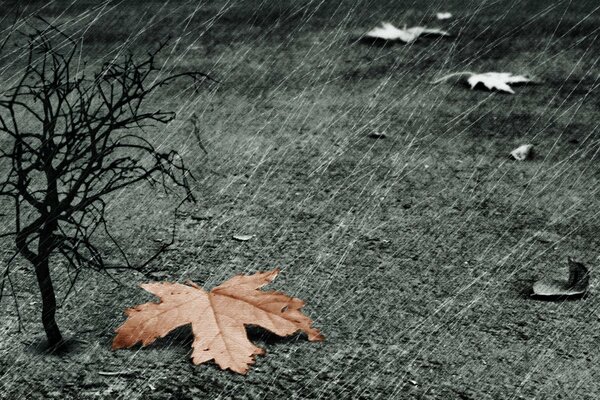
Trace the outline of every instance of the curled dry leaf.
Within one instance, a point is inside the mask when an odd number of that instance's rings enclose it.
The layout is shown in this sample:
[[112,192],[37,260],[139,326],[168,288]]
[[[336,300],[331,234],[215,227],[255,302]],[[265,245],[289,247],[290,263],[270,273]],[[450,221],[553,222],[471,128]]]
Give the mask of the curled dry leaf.
[[304,304],[302,300],[274,291],[264,291],[258,290],[272,281],[280,273],[277,269],[269,272],[261,272],[251,275],[237,275],[208,292],[192,282],[185,285],[176,283],[148,283],[140,286],[161,299],[158,303],[151,302],[139,305],[126,310],[127,319],[117,330],[112,345],[113,349],[129,348],[138,343],[147,346],[180,326],[190,324],[194,335],[192,359],[196,365],[213,360],[223,369],[228,369],[244,375],[254,362],[255,355],[264,354],[264,350],[255,346],[248,339],[244,325],[257,325],[280,336],[290,335],[300,330],[306,333],[310,341],[321,341],[325,339],[318,330],[312,327],[312,321],[300,311]]
[[482,86],[489,90],[495,90],[506,93],[514,94],[514,90],[509,86],[512,84],[521,84],[532,83],[535,81],[526,75],[515,75],[511,73],[501,72],[473,73],[475,72],[464,71],[450,74],[440,78],[431,83],[435,84],[448,81],[452,78],[458,78],[459,81],[464,81],[473,89],[479,86]]
[[437,13],[436,14],[436,18],[439,20],[448,20],[448,19],[452,18],[453,15],[449,12],[439,12]]
[[247,241],[251,240],[254,236],[255,235],[246,235],[240,234],[236,234],[232,236],[233,239],[239,241]]
[[510,155],[516,160],[521,161],[527,160],[533,156],[533,145],[529,144],[524,144],[520,146],[511,151]]
[[585,265],[570,258],[568,259],[569,268],[569,278],[565,281],[550,279],[545,279],[535,282],[533,286],[533,295],[540,297],[577,297],[585,294],[589,286],[589,272]]
[[408,28],[399,29],[390,23],[383,22],[380,27],[377,27],[367,32],[364,37],[371,39],[375,39],[391,41],[399,40],[407,43],[411,43],[423,35],[427,35],[450,36],[450,33],[436,28],[428,28],[419,26]]

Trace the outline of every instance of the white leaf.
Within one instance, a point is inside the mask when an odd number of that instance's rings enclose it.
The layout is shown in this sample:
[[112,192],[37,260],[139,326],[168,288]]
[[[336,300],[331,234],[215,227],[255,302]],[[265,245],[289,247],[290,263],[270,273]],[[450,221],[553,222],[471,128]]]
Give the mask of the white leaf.
[[236,234],[232,236],[233,239],[239,241],[247,241],[251,240],[254,236],[255,235],[246,235],[240,234]]
[[420,26],[409,28],[400,29],[389,23],[383,22],[381,27],[376,27],[365,34],[365,37],[373,39],[391,40],[389,41],[398,40],[408,43],[412,42],[422,35],[431,35],[450,36],[448,32],[438,29],[432,28],[432,29]]
[[533,145],[529,144],[525,144],[520,146],[515,149],[510,153],[513,158],[519,161],[523,161],[531,157],[532,155]]
[[440,12],[436,13],[436,18],[439,20],[446,20],[452,18],[453,15],[449,12]]
[[528,83],[533,81],[529,77],[522,75],[513,75],[512,73],[496,72],[486,72],[488,73],[473,74],[468,77],[467,81],[472,90],[474,88],[479,84],[483,84],[488,90],[496,90],[508,93],[515,94],[509,84],[522,83]]

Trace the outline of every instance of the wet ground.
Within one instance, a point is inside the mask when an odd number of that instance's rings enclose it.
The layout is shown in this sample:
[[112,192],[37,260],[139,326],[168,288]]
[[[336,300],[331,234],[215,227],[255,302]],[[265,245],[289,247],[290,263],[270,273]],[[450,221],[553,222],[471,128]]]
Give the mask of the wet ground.
[[[599,317],[594,268],[598,260],[599,190],[598,68],[600,12],[594,2],[401,2],[218,1],[202,2],[52,2],[33,2],[26,7],[70,31],[85,32],[82,56],[89,66],[116,55],[119,44],[140,53],[170,36],[170,45],[162,56],[167,70],[202,70],[220,81],[194,94],[175,84],[152,100],[158,107],[177,110],[177,120],[152,135],[157,144],[181,151],[197,179],[193,184],[199,203],[185,206],[176,221],[177,242],[147,269],[156,280],[193,280],[207,289],[236,274],[281,267],[282,275],[270,286],[306,300],[306,312],[327,337],[323,343],[309,343],[303,335],[282,339],[253,328],[250,336],[267,351],[245,377],[222,371],[212,363],[195,367],[189,360],[191,330],[183,328],[145,349],[110,351],[114,329],[124,321],[123,309],[152,298],[136,286],[148,278],[133,272],[114,273],[116,281],[94,271],[81,277],[64,304],[68,277],[59,258],[52,264],[61,306],[57,321],[73,346],[65,353],[50,356],[41,352],[40,302],[30,266],[18,258],[11,270],[21,318],[22,329],[10,294],[0,302],[0,399],[193,398],[528,399],[597,399],[600,395]],[[140,185],[110,200],[112,230],[135,258],[149,253],[169,237],[176,199]],[[530,299],[531,284],[538,278],[565,276],[568,256],[577,257],[592,270],[590,294],[578,301],[544,302]],[[541,84],[516,87],[513,95],[470,89],[457,83],[429,84],[441,75],[464,70],[532,74]],[[383,21],[445,28],[454,34],[449,38],[423,38],[410,45],[375,46],[357,42],[358,36]],[[518,163],[507,155],[524,142],[535,144],[535,158]],[[208,154],[201,149],[188,121],[194,112],[201,120],[200,136]],[[454,19],[435,21],[436,11],[452,11]],[[233,234],[255,235],[247,243],[233,240]],[[368,137],[372,132],[386,132],[384,140]],[[6,259],[13,243],[6,241]]]

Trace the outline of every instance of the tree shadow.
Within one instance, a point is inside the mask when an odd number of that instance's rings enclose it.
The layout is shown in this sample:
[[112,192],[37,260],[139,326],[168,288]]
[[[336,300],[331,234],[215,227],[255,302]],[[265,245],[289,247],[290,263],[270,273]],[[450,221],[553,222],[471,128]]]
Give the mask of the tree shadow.
[[37,337],[25,343],[25,351],[38,355],[50,355],[60,357],[70,354],[76,353],[83,350],[84,346],[87,342],[75,337],[68,337],[59,344],[57,345],[49,345],[48,341],[46,337]]

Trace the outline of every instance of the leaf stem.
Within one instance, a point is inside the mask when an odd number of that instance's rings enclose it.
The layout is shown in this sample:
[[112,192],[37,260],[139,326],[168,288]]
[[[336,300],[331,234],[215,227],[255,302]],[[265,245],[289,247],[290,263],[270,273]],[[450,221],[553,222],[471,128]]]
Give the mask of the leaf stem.
[[452,73],[444,76],[436,80],[431,82],[431,84],[436,84],[447,81],[449,79],[458,76],[475,75],[475,73],[470,71],[459,71],[461,72]]

